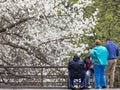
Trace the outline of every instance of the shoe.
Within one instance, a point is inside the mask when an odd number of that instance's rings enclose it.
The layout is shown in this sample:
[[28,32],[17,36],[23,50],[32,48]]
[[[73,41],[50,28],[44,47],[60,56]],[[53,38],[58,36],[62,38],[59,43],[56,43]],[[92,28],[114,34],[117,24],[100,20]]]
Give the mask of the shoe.
[[89,86],[87,88],[89,89],[93,87]]
[[80,87],[80,89],[86,89],[86,87]]
[[100,87],[103,89],[104,88],[108,88],[105,86]]
[[91,89],[92,87],[90,85],[85,88],[87,89]]

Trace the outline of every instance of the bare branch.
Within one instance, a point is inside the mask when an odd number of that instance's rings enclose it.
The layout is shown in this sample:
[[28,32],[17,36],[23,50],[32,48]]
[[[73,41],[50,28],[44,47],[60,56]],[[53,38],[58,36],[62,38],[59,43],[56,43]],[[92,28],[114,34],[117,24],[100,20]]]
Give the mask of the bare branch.
[[0,30],[0,33],[4,32],[8,29],[10,29],[14,27],[15,27],[15,26],[27,21],[32,19],[33,18],[35,17],[28,17],[30,18],[26,18],[21,20],[14,24],[12,24],[8,26],[7,27]]

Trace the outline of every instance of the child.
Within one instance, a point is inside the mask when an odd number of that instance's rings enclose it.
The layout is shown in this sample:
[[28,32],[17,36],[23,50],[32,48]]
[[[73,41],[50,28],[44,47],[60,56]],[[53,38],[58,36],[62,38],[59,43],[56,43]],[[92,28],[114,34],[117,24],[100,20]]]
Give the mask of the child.
[[[90,77],[93,76],[94,71],[93,68],[92,61],[92,57],[88,56],[84,59],[84,62],[86,66],[86,71],[85,78],[86,88],[90,88]],[[91,87],[94,87],[94,79],[93,82],[93,86]]]

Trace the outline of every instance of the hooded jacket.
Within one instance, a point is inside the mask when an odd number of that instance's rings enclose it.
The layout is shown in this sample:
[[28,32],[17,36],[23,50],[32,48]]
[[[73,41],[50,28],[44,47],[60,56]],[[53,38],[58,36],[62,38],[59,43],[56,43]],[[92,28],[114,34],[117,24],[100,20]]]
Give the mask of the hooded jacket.
[[84,74],[86,73],[84,73],[85,69],[85,66],[82,60],[80,60],[79,56],[75,54],[72,61],[69,62],[68,65],[69,76],[72,78],[79,78],[85,76]]

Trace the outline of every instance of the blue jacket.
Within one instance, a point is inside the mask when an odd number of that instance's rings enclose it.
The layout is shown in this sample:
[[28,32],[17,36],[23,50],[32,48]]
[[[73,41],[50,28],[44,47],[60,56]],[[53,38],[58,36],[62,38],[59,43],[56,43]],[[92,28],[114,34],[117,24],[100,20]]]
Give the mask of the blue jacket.
[[109,53],[108,61],[109,60],[118,58],[116,57],[119,56],[119,49],[117,45],[111,41],[109,41],[105,46],[107,49]]
[[92,56],[92,61],[93,65],[95,63],[97,63],[101,65],[107,65],[108,63],[107,58],[108,60],[108,52],[106,48],[100,45],[95,47],[90,51],[90,56]]

